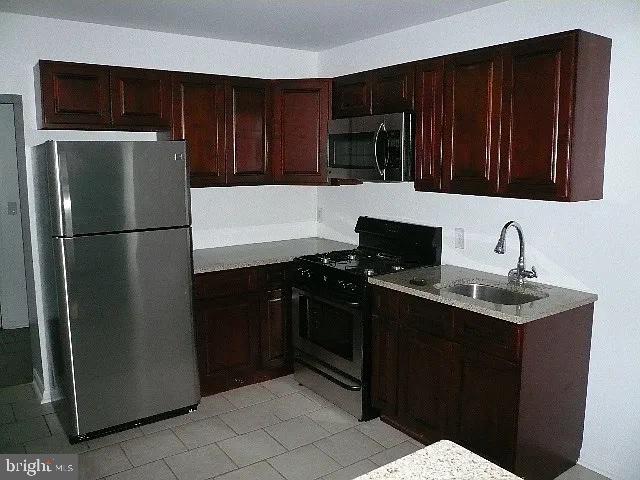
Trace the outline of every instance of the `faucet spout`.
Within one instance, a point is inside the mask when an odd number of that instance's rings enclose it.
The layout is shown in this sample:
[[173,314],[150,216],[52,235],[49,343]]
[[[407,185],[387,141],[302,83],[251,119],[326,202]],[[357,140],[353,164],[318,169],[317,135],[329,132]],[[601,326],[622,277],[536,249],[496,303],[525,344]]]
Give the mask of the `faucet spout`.
[[516,268],[509,271],[509,280],[513,283],[520,285],[524,283],[525,278],[536,278],[537,274],[534,266],[531,271],[526,270],[525,261],[525,241],[522,228],[518,222],[514,221],[508,221],[503,227],[498,241],[494,250],[495,253],[504,254],[505,252],[506,235],[509,227],[514,227],[518,233],[520,250]]

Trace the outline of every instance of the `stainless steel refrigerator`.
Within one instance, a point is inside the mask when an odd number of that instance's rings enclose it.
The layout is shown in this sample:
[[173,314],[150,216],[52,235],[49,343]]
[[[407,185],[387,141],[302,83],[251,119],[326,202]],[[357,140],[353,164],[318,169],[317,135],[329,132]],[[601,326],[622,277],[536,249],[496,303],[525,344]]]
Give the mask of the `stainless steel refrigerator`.
[[67,434],[73,442],[187,411],[196,406],[200,399],[192,314],[192,261],[190,217],[190,199],[184,142],[80,142],[50,141],[34,148],[34,165],[39,229],[43,301],[47,336],[50,340],[56,392],[55,409]]

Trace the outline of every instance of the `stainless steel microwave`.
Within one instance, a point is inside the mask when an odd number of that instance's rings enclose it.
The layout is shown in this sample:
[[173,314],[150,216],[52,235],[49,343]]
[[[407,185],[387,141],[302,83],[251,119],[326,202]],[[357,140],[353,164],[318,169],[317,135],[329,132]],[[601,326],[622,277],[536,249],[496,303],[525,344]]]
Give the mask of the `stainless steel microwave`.
[[378,182],[412,181],[414,168],[414,136],[413,115],[408,112],[390,114],[356,117],[332,120],[329,126],[328,153],[328,179],[345,179]]

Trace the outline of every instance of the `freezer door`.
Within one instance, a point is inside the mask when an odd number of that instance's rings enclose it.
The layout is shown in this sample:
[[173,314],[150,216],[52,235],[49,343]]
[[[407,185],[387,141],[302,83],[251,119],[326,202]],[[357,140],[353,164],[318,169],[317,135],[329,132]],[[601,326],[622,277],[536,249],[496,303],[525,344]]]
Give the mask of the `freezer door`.
[[192,314],[192,272],[190,228],[55,239],[59,272],[61,309],[59,333],[60,374],[66,398],[59,402],[66,410],[65,429],[69,435],[80,435],[180,408],[197,404],[200,400]]
[[152,142],[53,142],[48,167],[52,222],[55,236],[73,236],[85,234],[138,230],[190,225],[189,189],[186,162],[185,144],[181,141],[156,141]]

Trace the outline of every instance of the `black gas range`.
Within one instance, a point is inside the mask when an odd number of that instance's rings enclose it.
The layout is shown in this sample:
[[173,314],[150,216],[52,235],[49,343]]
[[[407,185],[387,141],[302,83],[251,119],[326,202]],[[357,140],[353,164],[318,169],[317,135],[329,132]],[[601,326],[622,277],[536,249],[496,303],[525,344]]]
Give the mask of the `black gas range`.
[[354,229],[359,235],[359,246],[355,249],[300,257],[294,260],[292,280],[292,306],[293,340],[295,351],[295,376],[299,382],[361,419],[370,418],[372,414],[369,399],[369,383],[371,331],[368,298],[368,277],[424,266],[440,264],[442,240],[441,228],[418,225],[360,216]]

